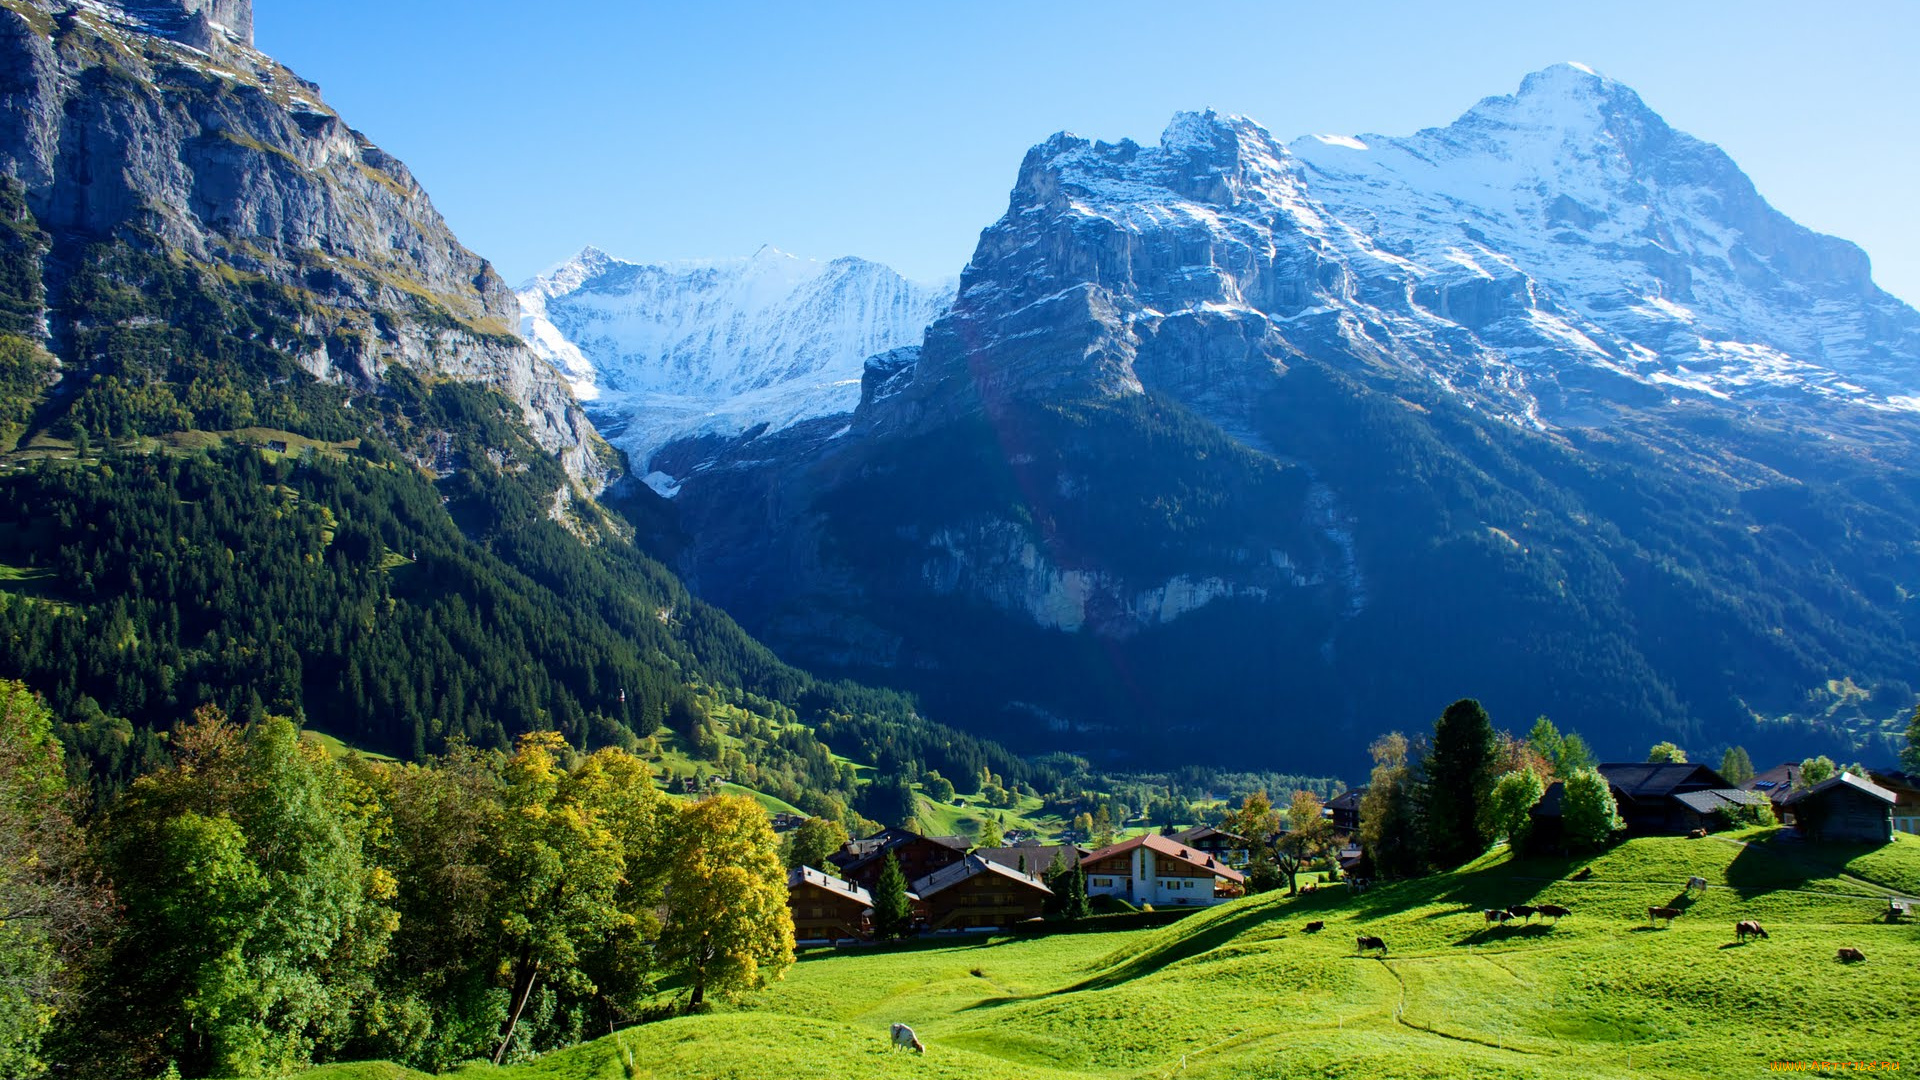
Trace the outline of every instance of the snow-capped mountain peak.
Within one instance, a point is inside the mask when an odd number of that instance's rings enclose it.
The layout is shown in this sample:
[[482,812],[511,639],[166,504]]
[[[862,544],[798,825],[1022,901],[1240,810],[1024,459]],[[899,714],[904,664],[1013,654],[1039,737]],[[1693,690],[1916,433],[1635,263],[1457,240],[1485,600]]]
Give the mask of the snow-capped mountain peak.
[[591,247],[521,287],[522,336],[566,374],[601,430],[643,470],[654,450],[678,439],[705,434],[735,435],[763,424],[771,431],[817,417],[852,411],[859,399],[863,362],[870,356],[919,342],[925,327],[951,304],[954,283],[913,284],[883,265],[848,256],[826,262],[798,257],[767,244],[748,257],[644,264],[617,259]]

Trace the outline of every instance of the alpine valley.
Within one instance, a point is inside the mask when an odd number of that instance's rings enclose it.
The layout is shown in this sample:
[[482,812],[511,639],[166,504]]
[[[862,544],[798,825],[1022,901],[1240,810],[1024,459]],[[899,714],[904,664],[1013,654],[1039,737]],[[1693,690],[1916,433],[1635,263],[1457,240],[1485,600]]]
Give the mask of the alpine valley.
[[[1628,87],[1571,63],[1530,74],[1515,94],[1484,99],[1449,126],[1404,137],[1316,136],[1283,143],[1248,118],[1178,114],[1154,147],[1054,135],[1021,162],[1006,214],[984,232],[950,308],[855,260],[807,271],[843,302],[742,306],[712,299],[783,271],[775,256],[675,275],[587,254],[521,294],[548,304],[533,336],[583,384],[653,392],[688,379],[718,423],[638,429],[637,396],[586,401],[671,502],[650,540],[693,590],[794,661],[916,690],[934,713],[1029,750],[1064,749],[1122,760],[1284,761],[1308,770],[1348,766],[1366,739],[1470,693],[1507,718],[1549,713],[1616,758],[1663,737],[1702,747],[1744,742],[1758,757],[1819,741],[1850,752],[1886,752],[1911,710],[1920,607],[1920,314],[1877,288],[1859,248],[1789,221],[1717,147],[1672,129]],[[871,343],[856,407],[826,416],[832,397],[756,399],[784,379],[833,377],[803,342]],[[933,318],[916,347],[888,348],[921,318]]]

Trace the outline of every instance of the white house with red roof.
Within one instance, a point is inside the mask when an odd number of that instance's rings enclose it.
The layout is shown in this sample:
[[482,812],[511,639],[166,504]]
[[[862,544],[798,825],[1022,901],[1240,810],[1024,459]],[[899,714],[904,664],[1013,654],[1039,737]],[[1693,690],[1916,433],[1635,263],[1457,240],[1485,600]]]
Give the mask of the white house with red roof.
[[1136,905],[1151,904],[1157,908],[1173,906],[1207,906],[1239,896],[1244,886],[1244,876],[1214,855],[1165,836],[1150,834],[1125,840],[1084,857],[1079,865],[1085,874],[1089,895],[1113,895]]

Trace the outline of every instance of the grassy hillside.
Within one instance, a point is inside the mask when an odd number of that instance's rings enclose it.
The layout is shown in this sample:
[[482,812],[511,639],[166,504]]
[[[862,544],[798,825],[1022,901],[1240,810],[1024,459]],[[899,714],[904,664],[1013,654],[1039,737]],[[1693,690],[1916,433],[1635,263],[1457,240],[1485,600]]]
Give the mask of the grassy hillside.
[[[1456,873],[1379,888],[1356,898],[1343,891],[1251,898],[1156,931],[984,940],[832,953],[802,961],[777,988],[735,1010],[647,1025],[518,1067],[461,1074],[506,1080],[577,1078],[964,1078],[1145,1077],[1589,1078],[1758,1076],[1776,1061],[1920,1061],[1920,1036],[1909,1019],[1920,988],[1920,926],[1880,923],[1888,892],[1920,888],[1920,842],[1904,837],[1880,850],[1808,846],[1761,830],[1726,840],[1638,839],[1591,860],[1486,858]],[[1482,908],[1528,902],[1562,903],[1575,913],[1557,925],[1486,929]],[[925,1058],[888,1051],[885,1032],[892,1021],[910,1022],[930,1047]],[[306,1074],[309,1080],[375,1080],[409,1075],[384,1066],[348,1066]],[[1772,938],[1736,945],[1732,924],[1745,917],[1763,921]],[[1385,960],[1355,956],[1355,934],[1380,935],[1391,947]],[[1647,926],[1649,905],[1685,907],[1670,929]],[[1866,964],[1841,965],[1833,954],[1841,944],[1864,949]],[[1685,879],[1698,874],[1711,884],[1703,896],[1685,897]],[[1303,930],[1315,918],[1327,922],[1321,934]]]

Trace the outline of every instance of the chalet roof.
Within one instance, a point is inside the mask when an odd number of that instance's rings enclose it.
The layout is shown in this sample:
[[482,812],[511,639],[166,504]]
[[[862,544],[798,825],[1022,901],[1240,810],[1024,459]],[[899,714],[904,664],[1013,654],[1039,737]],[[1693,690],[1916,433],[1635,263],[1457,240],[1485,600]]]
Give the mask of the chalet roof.
[[1808,798],[1822,795],[1843,787],[1849,787],[1882,800],[1891,805],[1897,802],[1897,796],[1892,792],[1864,778],[1842,771],[1829,779],[1789,795],[1785,801],[1789,803],[1797,803]]
[[1352,811],[1357,812],[1360,807],[1360,802],[1366,791],[1365,787],[1349,789],[1329,800],[1324,804],[1327,809]]
[[937,870],[911,883],[911,891],[923,899],[983,873],[989,873],[1046,893],[1052,892],[1039,878],[971,853],[957,863]]
[[1178,843],[1186,845],[1197,845],[1200,840],[1216,837],[1220,838],[1232,845],[1247,846],[1251,843],[1247,838],[1227,832],[1210,825],[1199,825],[1172,834],[1168,838]]
[[1920,775],[1893,770],[1868,769],[1869,778],[1883,788],[1894,793],[1903,802],[1911,802],[1920,799]]
[[1539,801],[1529,811],[1529,815],[1533,817],[1556,818],[1562,816],[1562,804],[1564,796],[1564,783],[1557,780],[1548,785]]
[[1063,854],[1069,867],[1076,866],[1088,851],[1075,845],[1046,845],[1030,844],[975,849],[973,854],[1005,866],[1019,869],[1022,857],[1025,859],[1026,872],[1038,876],[1050,869],[1057,854]]
[[1235,882],[1244,882],[1244,875],[1220,862],[1204,852],[1192,849],[1171,838],[1153,834],[1146,834],[1103,848],[1084,857],[1083,862],[1095,861],[1143,847],[1151,849],[1158,855],[1174,859],[1210,872],[1214,875]]
[[873,905],[871,894],[865,889],[851,882],[830,875],[810,867],[802,866],[789,871],[788,884],[790,891],[805,885],[816,887],[868,907]]
[[1799,783],[1801,775],[1800,764],[1793,762],[1786,762],[1757,774],[1745,783],[1739,785],[1742,789],[1761,792],[1771,800],[1777,802],[1784,801]]
[[1744,805],[1765,806],[1770,802],[1764,793],[1730,788],[1718,788],[1681,793],[1674,796],[1676,800],[1699,813],[1706,814],[1734,806]]
[[1646,763],[1605,763],[1598,766],[1598,770],[1614,788],[1632,800],[1653,800],[1673,795],[1683,790],[1697,790],[1706,788],[1729,789],[1734,787],[1717,773],[1703,765],[1691,763]]
[[965,853],[971,843],[965,836],[946,836],[926,837],[903,828],[889,827],[870,837],[850,841],[829,859],[844,870],[854,870],[884,856],[888,853],[913,842],[924,840]]

